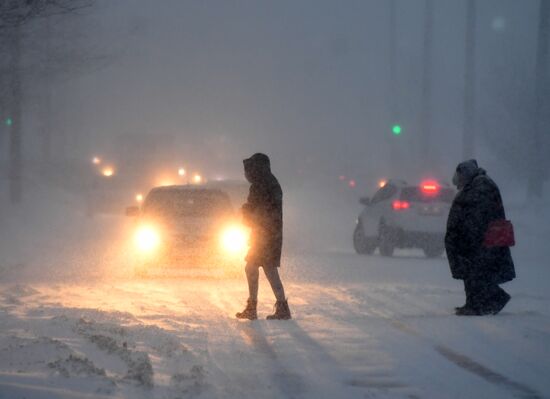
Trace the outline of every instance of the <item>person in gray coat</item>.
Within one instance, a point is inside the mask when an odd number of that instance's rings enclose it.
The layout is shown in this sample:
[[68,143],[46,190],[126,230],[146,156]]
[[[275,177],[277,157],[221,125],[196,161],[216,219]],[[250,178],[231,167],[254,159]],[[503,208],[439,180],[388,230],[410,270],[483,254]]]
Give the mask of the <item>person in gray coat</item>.
[[286,320],[292,318],[278,270],[281,259],[283,231],[283,218],[282,205],[283,195],[281,187],[275,176],[271,172],[269,156],[261,153],[257,153],[243,161],[246,178],[251,184],[247,201],[242,208],[244,222],[251,228],[251,245],[246,258],[247,264],[245,269],[249,288],[249,296],[246,307],[243,311],[236,314],[236,318],[253,320],[257,318],[257,305],[259,268],[262,267],[276,298],[275,310],[274,314],[267,316],[267,319],[279,319]]
[[461,163],[457,166],[453,181],[459,190],[452,204],[448,218],[445,244],[448,260],[453,278],[463,280],[466,294],[466,304],[456,309],[456,315],[477,315],[496,314],[501,311],[510,299],[510,295],[503,290],[499,285],[512,280],[516,277],[514,264],[511,255],[510,248],[506,246],[487,246],[484,242],[485,235],[491,222],[498,221],[506,219],[504,208],[499,189],[495,182],[489,177],[484,169],[480,168],[475,160],[470,160]]

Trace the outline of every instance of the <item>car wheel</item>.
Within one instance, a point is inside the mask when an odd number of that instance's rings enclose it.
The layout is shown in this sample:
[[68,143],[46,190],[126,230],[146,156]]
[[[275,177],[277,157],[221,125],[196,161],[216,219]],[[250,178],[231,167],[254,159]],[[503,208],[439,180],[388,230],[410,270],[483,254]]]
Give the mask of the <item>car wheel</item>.
[[444,253],[445,249],[443,246],[439,245],[428,245],[423,248],[423,251],[426,257],[430,258],[434,258],[439,257]]
[[377,246],[377,239],[365,237],[363,227],[360,221],[356,226],[353,236],[353,243],[355,251],[359,254],[372,254]]
[[392,257],[395,247],[393,235],[391,234],[391,230],[382,225],[380,226],[379,239],[379,247],[381,256]]

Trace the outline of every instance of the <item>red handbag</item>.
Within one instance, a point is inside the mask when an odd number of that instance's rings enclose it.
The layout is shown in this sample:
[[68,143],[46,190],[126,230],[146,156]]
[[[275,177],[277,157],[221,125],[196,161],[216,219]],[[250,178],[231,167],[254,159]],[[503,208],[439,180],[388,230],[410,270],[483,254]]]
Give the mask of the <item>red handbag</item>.
[[515,237],[514,233],[513,224],[508,220],[503,219],[499,220],[496,220],[489,223],[487,230],[484,236],[484,246],[489,248],[496,247],[511,247],[515,245]]

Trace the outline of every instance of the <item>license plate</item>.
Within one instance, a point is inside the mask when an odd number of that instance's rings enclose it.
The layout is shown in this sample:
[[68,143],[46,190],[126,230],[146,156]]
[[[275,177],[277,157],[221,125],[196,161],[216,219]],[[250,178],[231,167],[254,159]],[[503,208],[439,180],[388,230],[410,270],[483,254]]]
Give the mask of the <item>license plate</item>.
[[419,211],[419,212],[421,215],[430,216],[438,216],[442,215],[442,210],[440,207],[426,206],[422,206]]

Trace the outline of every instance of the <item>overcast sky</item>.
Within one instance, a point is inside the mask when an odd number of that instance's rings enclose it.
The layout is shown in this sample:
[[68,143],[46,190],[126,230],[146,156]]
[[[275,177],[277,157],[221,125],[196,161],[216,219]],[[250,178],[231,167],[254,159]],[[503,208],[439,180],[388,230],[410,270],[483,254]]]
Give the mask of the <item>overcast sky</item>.
[[[389,2],[384,0],[333,1],[317,0],[242,1],[102,0],[90,11],[83,28],[96,48],[113,55],[106,67],[90,71],[59,84],[57,100],[65,111],[59,113],[67,131],[77,131],[83,145],[75,146],[82,154],[97,148],[114,150],[109,142],[114,135],[141,134],[172,135],[176,140],[176,150],[186,162],[198,164],[212,173],[222,170],[230,174],[240,172],[240,159],[256,151],[267,152],[282,173],[313,169],[327,175],[371,173],[378,175],[387,174],[391,163],[419,174],[432,167],[435,174],[447,173],[459,160],[462,128],[465,0],[436,0],[432,84],[433,164],[426,167],[418,158],[422,74],[423,0],[397,0],[397,66],[398,108],[404,132],[401,138],[391,137],[389,107]],[[477,45],[477,78],[478,110],[499,112],[503,108],[493,89],[506,75],[525,76],[525,87],[532,85],[538,0],[486,0],[478,2]],[[397,160],[390,158],[389,144],[397,139]],[[480,147],[479,157],[491,158],[491,151]]]

